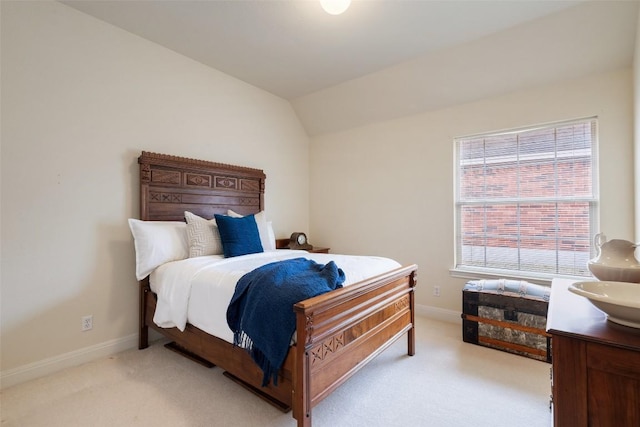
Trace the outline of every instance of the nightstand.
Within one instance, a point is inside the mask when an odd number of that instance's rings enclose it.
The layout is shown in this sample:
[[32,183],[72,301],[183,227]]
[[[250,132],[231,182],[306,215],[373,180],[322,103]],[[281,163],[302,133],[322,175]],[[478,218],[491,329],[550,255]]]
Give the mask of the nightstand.
[[[289,239],[276,239],[276,249],[288,249]],[[313,253],[329,253],[330,249],[331,248],[325,247],[321,247],[317,246],[319,247],[313,247],[312,249],[308,250],[308,252]]]
[[308,250],[308,252],[313,253],[329,253],[330,248],[324,247],[313,247],[312,249]]

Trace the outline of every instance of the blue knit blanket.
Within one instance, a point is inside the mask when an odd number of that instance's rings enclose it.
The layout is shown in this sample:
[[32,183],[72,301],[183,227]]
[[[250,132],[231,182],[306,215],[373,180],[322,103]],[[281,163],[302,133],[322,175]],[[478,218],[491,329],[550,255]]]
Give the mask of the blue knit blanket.
[[238,282],[227,311],[227,322],[234,334],[234,345],[240,346],[246,349],[264,374],[262,386],[266,386],[271,378],[276,386],[278,372],[285,360],[296,325],[296,321],[293,304],[341,287],[345,279],[344,272],[331,260],[326,266],[304,258],[296,258],[288,260],[270,263],[245,274]]

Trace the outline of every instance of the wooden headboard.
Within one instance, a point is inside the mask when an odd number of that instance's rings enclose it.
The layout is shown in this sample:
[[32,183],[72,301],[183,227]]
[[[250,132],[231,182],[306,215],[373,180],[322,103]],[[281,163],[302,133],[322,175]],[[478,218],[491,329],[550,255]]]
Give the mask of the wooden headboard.
[[184,210],[206,218],[213,218],[214,214],[226,214],[229,208],[242,215],[257,213],[264,209],[265,173],[261,170],[143,151],[138,160],[140,167],[140,220],[184,220]]

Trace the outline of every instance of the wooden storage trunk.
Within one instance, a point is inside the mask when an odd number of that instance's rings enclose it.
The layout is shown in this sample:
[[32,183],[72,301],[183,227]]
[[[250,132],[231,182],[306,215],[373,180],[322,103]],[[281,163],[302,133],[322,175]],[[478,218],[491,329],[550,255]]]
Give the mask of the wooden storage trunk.
[[462,327],[463,341],[496,349],[544,361],[551,362],[550,335],[546,333],[546,321],[550,291],[549,287],[534,284],[524,281],[499,279],[501,280],[481,280],[468,282],[463,289],[463,300]]

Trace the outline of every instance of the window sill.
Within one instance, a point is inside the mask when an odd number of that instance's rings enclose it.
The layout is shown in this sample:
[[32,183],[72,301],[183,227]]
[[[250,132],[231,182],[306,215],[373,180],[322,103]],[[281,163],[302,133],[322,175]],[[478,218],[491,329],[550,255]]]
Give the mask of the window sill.
[[559,278],[580,281],[598,280],[591,277],[581,276],[572,276],[529,273],[523,272],[519,274],[509,271],[500,272],[499,270],[491,271],[476,269],[469,269],[453,268],[449,270],[450,277],[461,278],[470,280],[491,279],[501,279],[524,280],[534,283],[543,285],[550,286],[553,279]]

